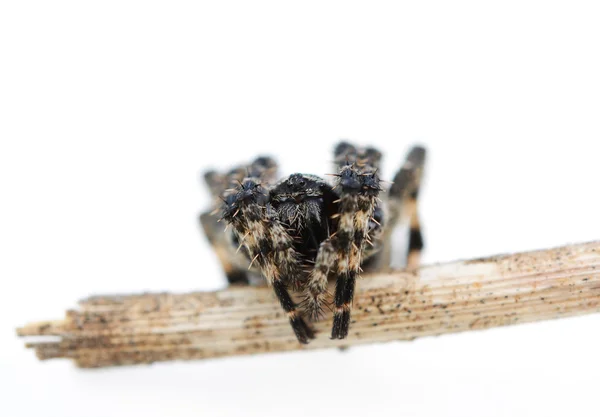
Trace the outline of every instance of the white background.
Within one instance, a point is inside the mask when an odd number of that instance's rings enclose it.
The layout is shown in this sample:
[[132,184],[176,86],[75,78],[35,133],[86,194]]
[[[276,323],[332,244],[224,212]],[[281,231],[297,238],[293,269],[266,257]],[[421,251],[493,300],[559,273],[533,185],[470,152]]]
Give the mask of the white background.
[[333,142],[343,137],[379,146],[386,154],[386,176],[389,180],[409,145],[417,141],[429,147],[429,165],[421,202],[428,263],[534,249],[599,239],[600,11],[596,2],[410,2],[177,2],[106,0],[99,2],[2,2],[0,8],[0,274],[2,285],[0,324],[0,416],[265,416],[344,415],[467,416],[598,415],[600,315],[352,349],[261,356],[90,371],[77,370],[69,361],[38,362],[13,329],[30,321],[62,317],[65,309],[89,294],[220,288],[225,282],[215,258],[197,226],[197,214],[208,205],[208,194],[198,180],[205,167],[223,168],[265,152],[278,157],[284,174],[299,171],[321,174],[328,172]]

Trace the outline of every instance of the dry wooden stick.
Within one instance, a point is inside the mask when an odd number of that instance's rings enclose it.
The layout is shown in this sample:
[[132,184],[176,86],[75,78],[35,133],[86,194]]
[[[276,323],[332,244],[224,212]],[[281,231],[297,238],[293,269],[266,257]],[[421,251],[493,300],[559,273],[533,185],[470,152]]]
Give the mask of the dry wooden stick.
[[419,337],[600,312],[600,241],[554,249],[423,267],[416,272],[394,271],[367,276],[359,282],[353,310],[353,320],[349,337],[341,341],[329,340],[331,316],[314,325],[318,335],[309,345],[299,345],[286,319],[269,288],[240,287],[214,292],[182,294],[151,294],[93,297],[81,302],[79,311],[68,311],[65,320],[29,324],[17,330],[20,336],[56,336],[60,340],[29,343],[40,359],[71,358],[81,367],[98,367],[147,363],[158,361],[200,359],[245,354],[345,346],[397,340],[410,340]]

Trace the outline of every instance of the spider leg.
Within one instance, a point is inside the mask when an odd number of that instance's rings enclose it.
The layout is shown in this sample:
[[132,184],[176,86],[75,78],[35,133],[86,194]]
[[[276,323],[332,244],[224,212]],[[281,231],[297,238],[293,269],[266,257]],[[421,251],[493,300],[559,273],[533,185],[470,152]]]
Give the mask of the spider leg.
[[277,177],[277,173],[278,167],[276,161],[270,157],[266,156],[260,156],[255,159],[247,168],[246,177],[259,178],[263,185],[268,185],[272,184],[276,181]]
[[240,166],[233,169],[226,173],[221,173],[214,171],[208,171],[204,173],[204,180],[213,199],[213,205],[211,209],[201,214],[199,218],[200,224],[222,267],[230,284],[239,284],[246,285],[250,284],[247,268],[243,265],[248,263],[243,254],[235,252],[233,239],[231,235],[223,232],[224,225],[219,222],[219,218],[216,214],[220,200],[226,194],[230,184],[238,178],[243,179],[244,168]]
[[223,192],[227,187],[227,179],[226,175],[213,170],[204,172],[203,177],[206,184],[212,197],[217,199]]
[[204,180],[209,189],[212,197],[216,199],[223,197],[231,193],[242,180],[247,177],[258,178],[263,185],[271,184],[276,180],[278,166],[276,162],[273,158],[266,156],[260,156],[253,160],[250,164],[244,165],[239,165],[234,167],[225,173],[221,173],[211,170],[204,173]]
[[[334,160],[335,164],[334,168],[339,171],[347,164],[355,164],[365,172],[376,172],[381,168],[382,153],[373,147],[357,147],[344,141],[337,144],[334,151]],[[386,214],[384,209],[381,205],[376,204],[369,222],[367,246],[363,255],[363,260],[368,260],[366,267],[369,268],[379,264],[378,259],[380,258],[381,246],[381,237],[383,230],[384,223],[387,223],[385,219]],[[375,202],[380,201],[376,197]]]
[[359,167],[366,166],[373,170],[379,170],[382,156],[380,151],[372,147],[361,148],[347,142],[343,141],[336,145],[334,152],[334,169],[339,170],[348,163],[356,163]]
[[[303,307],[313,320],[318,320],[321,316],[328,297],[327,289],[329,276],[337,276],[335,300],[336,315],[333,338],[343,338],[347,333],[351,306],[356,278],[360,270],[360,265],[365,253],[365,242],[372,243],[369,237],[377,236],[382,222],[382,210],[376,206],[377,194],[379,190],[378,179],[376,172],[381,159],[381,153],[372,147],[358,148],[347,142],[340,142],[334,149],[334,161],[337,179],[335,187],[341,190],[325,197],[338,212],[333,216],[338,227],[334,234],[321,243],[315,260],[315,264],[309,275],[305,288]],[[355,181],[358,188],[363,187],[367,194],[373,191],[369,186],[375,184],[375,194],[367,196],[361,191],[353,190],[344,191],[345,183]]]
[[418,197],[426,159],[426,151],[423,147],[415,146],[409,152],[405,162],[394,178],[393,183],[389,191],[389,212],[388,225],[385,230],[384,239],[387,250],[386,256],[386,262],[388,266],[392,260],[390,251],[391,245],[392,232],[398,223],[409,223],[410,227],[406,265],[407,269],[413,269],[419,266],[420,262],[420,255],[424,245],[417,208]]
[[336,271],[337,277],[334,298],[334,316],[331,338],[336,339],[342,339],[347,336],[350,322],[352,304],[356,280],[361,271],[361,266],[369,236],[370,227],[377,204],[378,196],[381,190],[377,170],[381,158],[381,154],[373,148],[359,149],[343,141],[336,147],[334,155],[338,170],[335,188],[339,194],[338,207],[338,212],[333,216],[337,218],[337,228],[334,235],[330,237],[331,245],[336,253],[335,257],[337,265]]
[[328,278],[336,271],[337,263],[337,252],[332,241],[331,237],[321,243],[315,260],[315,264],[309,275],[305,288],[305,297],[302,306],[312,320],[316,321],[320,319],[323,313],[323,309],[327,304],[328,293],[327,289],[328,285]]
[[257,264],[266,280],[272,287],[282,307],[287,314],[292,328],[299,342],[306,343],[315,336],[303,319],[296,305],[289,294],[287,287],[297,285],[295,281],[302,276],[301,264],[299,254],[295,251],[292,238],[278,219],[275,211],[268,202],[267,194],[258,181],[252,178],[246,178],[237,188],[235,192],[228,196],[222,209],[224,219],[232,226],[240,241],[246,248],[253,262]]
[[224,225],[218,221],[218,218],[210,212],[205,212],[200,215],[200,223],[206,236],[214,251],[226,275],[229,284],[237,284],[246,285],[250,284],[247,268],[243,265],[249,263],[243,254],[235,252],[235,245],[230,235],[223,232]]
[[339,184],[340,188],[339,217],[338,227],[333,242],[337,250],[338,258],[337,278],[334,299],[335,306],[332,333],[332,338],[344,339],[349,331],[350,315],[356,280],[361,271],[361,265],[368,239],[369,224],[375,210],[377,197],[379,193],[379,179],[375,171],[364,168],[360,170],[354,164],[343,167],[340,171]]
[[247,256],[237,250],[239,243],[234,241],[231,233],[223,233],[224,224],[219,222],[219,218],[216,214],[220,211],[220,205],[225,198],[232,193],[243,179],[247,176],[259,178],[264,185],[274,182],[277,174],[277,163],[270,157],[263,156],[257,158],[249,164],[236,166],[225,173],[221,173],[214,171],[208,171],[204,173],[204,180],[214,201],[212,209],[200,215],[200,224],[209,242],[213,248],[230,284],[249,284]]

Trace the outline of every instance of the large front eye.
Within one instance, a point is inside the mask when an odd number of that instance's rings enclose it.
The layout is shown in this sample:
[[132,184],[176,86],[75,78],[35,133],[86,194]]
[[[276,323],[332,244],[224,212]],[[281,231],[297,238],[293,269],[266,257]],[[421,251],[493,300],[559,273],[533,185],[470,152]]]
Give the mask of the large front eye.
[[303,187],[306,185],[306,181],[303,179],[302,178],[299,182],[299,184],[302,188]]

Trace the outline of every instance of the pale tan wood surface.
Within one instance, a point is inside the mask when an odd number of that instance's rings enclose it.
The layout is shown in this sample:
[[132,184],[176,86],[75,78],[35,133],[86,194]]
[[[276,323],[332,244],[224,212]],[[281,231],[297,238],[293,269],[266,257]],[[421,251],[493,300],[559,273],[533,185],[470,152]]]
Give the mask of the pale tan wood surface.
[[393,271],[365,276],[358,282],[349,337],[341,341],[330,340],[331,315],[327,315],[322,321],[313,324],[318,336],[308,345],[299,345],[285,317],[269,287],[237,287],[219,291],[182,294],[150,294],[98,296],[81,301],[79,310],[68,311],[64,320],[32,323],[17,330],[19,336],[44,336],[26,346],[34,348],[39,359],[72,358],[79,367],[98,367],[150,363],[158,361],[199,359],[248,354],[295,350],[318,349],[401,340],[579,315],[600,311],[600,241],[539,251],[427,266],[413,272]]

